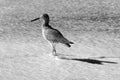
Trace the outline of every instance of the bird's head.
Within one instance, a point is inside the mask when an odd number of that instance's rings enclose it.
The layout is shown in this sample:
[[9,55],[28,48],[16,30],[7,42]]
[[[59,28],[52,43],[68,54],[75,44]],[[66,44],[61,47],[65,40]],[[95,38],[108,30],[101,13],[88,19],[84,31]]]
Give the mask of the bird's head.
[[45,20],[49,19],[49,15],[46,13],[40,16],[40,17],[44,19]]
[[41,18],[46,21],[49,21],[49,16],[46,12],[45,14],[43,14],[38,18],[34,18],[36,19],[31,20],[31,22],[41,19]]

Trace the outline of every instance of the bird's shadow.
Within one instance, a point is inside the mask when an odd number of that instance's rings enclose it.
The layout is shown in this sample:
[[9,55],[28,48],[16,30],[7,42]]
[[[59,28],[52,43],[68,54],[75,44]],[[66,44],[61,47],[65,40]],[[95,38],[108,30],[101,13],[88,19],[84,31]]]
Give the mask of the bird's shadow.
[[[58,58],[68,60],[78,61],[85,62],[93,64],[103,65],[103,63],[115,64],[119,64],[117,62],[109,61],[101,60],[89,58],[70,58],[63,56]],[[103,57],[102,56],[102,58],[103,58]]]

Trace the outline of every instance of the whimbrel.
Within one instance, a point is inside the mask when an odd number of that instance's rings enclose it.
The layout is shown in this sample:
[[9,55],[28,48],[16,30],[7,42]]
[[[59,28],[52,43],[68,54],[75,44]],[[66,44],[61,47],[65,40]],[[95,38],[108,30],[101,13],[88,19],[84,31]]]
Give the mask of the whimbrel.
[[42,18],[43,19],[42,28],[42,33],[44,38],[51,44],[52,48],[53,48],[52,53],[54,56],[57,56],[56,49],[55,47],[57,43],[61,43],[67,46],[67,47],[71,47],[71,45],[69,45],[74,43],[70,41],[63,36],[61,32],[56,29],[50,26],[52,25],[49,25],[49,20],[50,22],[49,15],[48,14],[44,14],[40,16],[40,18],[37,18],[30,21],[32,22],[38,20],[41,18]]

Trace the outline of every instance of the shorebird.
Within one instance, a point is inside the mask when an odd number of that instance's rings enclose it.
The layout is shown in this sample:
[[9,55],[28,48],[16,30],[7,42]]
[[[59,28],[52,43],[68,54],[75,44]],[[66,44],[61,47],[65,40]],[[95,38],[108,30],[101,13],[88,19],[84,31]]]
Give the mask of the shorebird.
[[36,19],[31,20],[31,22],[38,20],[42,18],[43,19],[42,28],[42,34],[45,39],[49,42],[53,49],[52,50],[52,54],[55,56],[57,56],[56,49],[57,48],[55,48],[57,43],[61,43],[67,46],[67,47],[71,47],[71,45],[69,45],[74,43],[68,40],[68,39],[64,37],[60,31],[50,26],[52,25],[49,24],[50,20],[49,15],[45,13],[45,14],[42,15],[38,18],[34,18]]

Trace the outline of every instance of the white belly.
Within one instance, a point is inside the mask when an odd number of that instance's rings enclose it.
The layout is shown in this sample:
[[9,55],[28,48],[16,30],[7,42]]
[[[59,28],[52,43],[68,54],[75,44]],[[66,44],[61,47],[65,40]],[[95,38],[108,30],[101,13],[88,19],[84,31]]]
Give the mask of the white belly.
[[44,39],[46,39],[45,32],[44,28],[43,30],[42,28],[42,34]]

